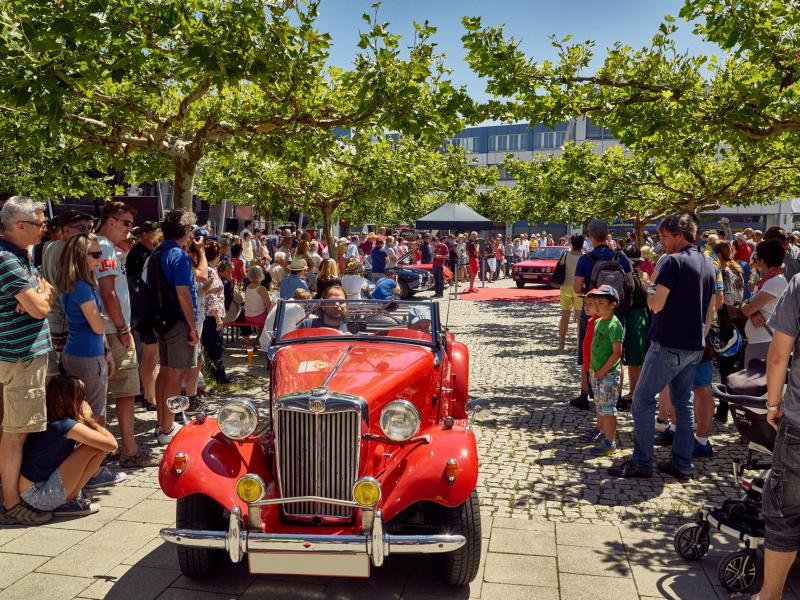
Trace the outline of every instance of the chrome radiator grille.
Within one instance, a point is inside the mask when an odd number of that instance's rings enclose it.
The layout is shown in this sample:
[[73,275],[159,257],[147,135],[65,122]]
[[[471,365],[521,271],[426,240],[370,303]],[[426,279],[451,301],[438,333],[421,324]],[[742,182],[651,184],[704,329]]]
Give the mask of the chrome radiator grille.
[[[316,413],[293,410],[278,410],[276,427],[279,477],[282,498],[314,496],[352,501],[352,487],[358,475],[358,467],[361,421],[360,413],[356,410],[322,413]],[[352,514],[352,508],[317,502],[284,504],[284,515],[298,517],[330,517],[349,518]]]

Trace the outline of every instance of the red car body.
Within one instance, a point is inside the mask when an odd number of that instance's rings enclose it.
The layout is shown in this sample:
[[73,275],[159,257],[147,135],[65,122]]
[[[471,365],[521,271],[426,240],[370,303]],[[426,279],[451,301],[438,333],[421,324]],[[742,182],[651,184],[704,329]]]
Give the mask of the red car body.
[[542,247],[530,252],[527,259],[513,265],[512,268],[512,277],[516,283],[517,287],[523,288],[526,283],[549,283],[558,261],[563,253],[571,249],[567,246],[550,246],[546,247]]
[[[385,554],[401,552],[437,553],[447,583],[462,585],[476,573],[447,571],[454,555],[459,553],[477,568],[480,555],[480,529],[476,491],[478,468],[476,441],[467,415],[469,351],[439,324],[437,303],[430,304],[430,334],[411,325],[388,328],[377,335],[363,331],[351,336],[326,328],[299,329],[284,336],[272,348],[270,385],[262,406],[271,416],[268,427],[241,440],[226,438],[216,418],[199,418],[182,428],[167,448],[159,469],[159,482],[166,495],[179,499],[177,527],[162,530],[162,537],[176,544],[182,571],[193,578],[206,575],[210,554],[226,549],[233,563],[248,555],[251,573],[368,576],[370,566],[381,566]],[[400,443],[387,437],[381,419],[388,404],[411,403],[420,420],[414,436]],[[438,515],[462,514],[475,508],[477,523],[459,537],[451,524],[441,527],[442,535],[414,535],[417,515],[421,513],[428,532],[437,530]],[[380,489],[380,500],[374,506],[341,506],[355,498],[352,479],[373,481]],[[257,475],[263,485],[262,497],[253,503],[241,499],[237,486],[241,477]],[[194,505],[215,507],[208,518]],[[380,301],[358,301],[360,305],[380,305]],[[355,417],[354,436],[346,422]],[[316,497],[302,504],[292,498]],[[341,475],[354,467],[353,476]],[[384,524],[394,532],[385,534]]]

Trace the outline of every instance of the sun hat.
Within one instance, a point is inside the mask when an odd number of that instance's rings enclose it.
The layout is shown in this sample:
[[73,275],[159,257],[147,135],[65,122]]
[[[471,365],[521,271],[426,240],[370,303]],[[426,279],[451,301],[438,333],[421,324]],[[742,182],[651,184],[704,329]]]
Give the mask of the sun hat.
[[359,272],[361,268],[360,264],[356,259],[352,259],[345,265],[345,273],[355,274]]
[[306,269],[307,265],[305,260],[301,258],[295,258],[288,267],[288,271],[302,271]]
[[618,303],[619,301],[619,296],[615,288],[609,285],[605,284],[593,289],[586,294],[586,296],[602,296],[609,297],[613,300]]

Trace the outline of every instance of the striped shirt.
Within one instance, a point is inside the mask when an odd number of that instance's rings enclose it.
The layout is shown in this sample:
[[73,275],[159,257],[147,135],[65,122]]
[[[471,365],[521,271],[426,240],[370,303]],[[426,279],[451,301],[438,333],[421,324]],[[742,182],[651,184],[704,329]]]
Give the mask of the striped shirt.
[[15,296],[24,291],[38,288],[40,275],[29,259],[27,249],[21,249],[4,239],[0,238],[0,361],[8,362],[25,361],[49,352],[52,348],[48,323],[46,319],[36,319],[25,313],[18,313],[16,310],[18,303]]

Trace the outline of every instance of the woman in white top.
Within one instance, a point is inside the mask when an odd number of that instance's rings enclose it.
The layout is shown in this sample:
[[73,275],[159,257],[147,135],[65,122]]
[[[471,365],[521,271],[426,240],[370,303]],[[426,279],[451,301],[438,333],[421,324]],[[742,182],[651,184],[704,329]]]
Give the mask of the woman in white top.
[[244,305],[245,317],[245,321],[260,328],[264,323],[272,305],[272,301],[268,290],[260,284],[265,278],[263,270],[260,266],[254,266],[249,268],[247,274],[249,284],[245,291],[245,301]]
[[342,287],[345,291],[347,299],[361,299],[362,295],[362,291],[366,286],[366,282],[364,278],[361,274],[361,265],[355,260],[350,260],[345,267],[345,271],[341,278]]
[[741,305],[741,310],[748,318],[745,328],[745,334],[747,338],[747,345],[745,351],[745,367],[754,359],[766,359],[772,335],[765,325],[774,311],[778,301],[788,286],[788,282],[783,274],[783,263],[785,255],[785,249],[778,240],[762,241],[757,245],[754,263],[761,276],[754,289],[751,299]]

